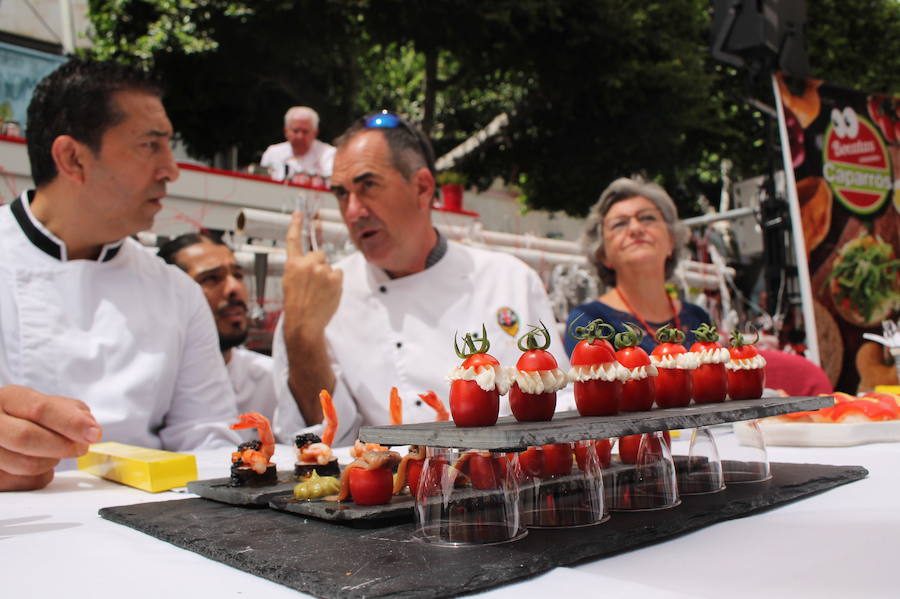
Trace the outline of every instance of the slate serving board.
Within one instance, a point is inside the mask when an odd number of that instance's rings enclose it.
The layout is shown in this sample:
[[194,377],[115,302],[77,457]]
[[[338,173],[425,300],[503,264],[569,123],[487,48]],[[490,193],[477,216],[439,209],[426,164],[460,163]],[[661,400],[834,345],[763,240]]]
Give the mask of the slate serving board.
[[390,519],[398,519],[413,520],[414,500],[410,494],[394,496],[390,503],[382,505],[362,506],[349,501],[341,503],[322,500],[296,500],[290,495],[273,497],[269,502],[269,508],[299,515],[333,521],[356,521]]
[[495,587],[552,569],[629,550],[645,544],[657,542],[725,520],[745,516],[864,478],[868,473],[863,467],[772,463],[773,478],[763,483],[732,485],[719,493],[684,497],[681,505],[665,511],[614,513],[607,522],[592,527],[546,530],[533,528],[525,538],[508,544],[459,548],[436,547],[411,540],[415,525],[409,523],[364,530],[271,510],[252,510],[197,498],[103,508],[99,515],[228,565],[318,597],[392,597],[417,598],[450,597]]
[[291,471],[278,471],[277,483],[268,485],[247,485],[235,487],[230,485],[230,478],[222,478],[208,479],[189,482],[187,486],[188,491],[205,498],[233,505],[253,507],[266,507],[271,499],[278,496],[291,495],[294,487],[298,482]]
[[645,412],[627,412],[612,416],[596,417],[582,417],[575,411],[557,413],[551,422],[518,422],[511,416],[501,417],[495,426],[481,427],[457,427],[452,421],[386,426],[363,426],[359,433],[360,440],[389,446],[414,445],[495,450],[524,449],[530,446],[606,438],[662,430],[690,428],[759,418],[832,406],[835,400],[831,396],[811,397],[775,397],[708,404],[697,404],[681,408],[656,409]]

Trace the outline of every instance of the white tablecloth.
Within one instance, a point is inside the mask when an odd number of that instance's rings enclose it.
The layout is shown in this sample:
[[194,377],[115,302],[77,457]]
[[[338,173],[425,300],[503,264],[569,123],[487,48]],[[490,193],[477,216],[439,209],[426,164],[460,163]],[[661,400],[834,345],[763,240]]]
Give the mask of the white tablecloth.
[[[898,555],[900,531],[900,443],[882,443],[844,448],[768,448],[771,461],[865,466],[871,472],[868,478],[759,514],[717,524],[674,539],[570,568],[559,568],[534,578],[485,593],[484,597],[681,597],[748,598],[789,597],[900,597]],[[295,598],[303,594],[200,556],[98,516],[101,507],[193,497],[185,492],[147,493],[77,471],[59,472],[47,489],[25,493],[0,493],[0,596],[19,599],[34,597],[89,597],[99,599],[181,597]],[[199,478],[227,476],[228,451],[198,453]],[[291,468],[293,457],[288,447],[280,446],[275,458],[281,468]],[[726,455],[736,442],[730,433],[717,436],[721,452]],[[686,449],[676,440],[675,453],[686,453]]]

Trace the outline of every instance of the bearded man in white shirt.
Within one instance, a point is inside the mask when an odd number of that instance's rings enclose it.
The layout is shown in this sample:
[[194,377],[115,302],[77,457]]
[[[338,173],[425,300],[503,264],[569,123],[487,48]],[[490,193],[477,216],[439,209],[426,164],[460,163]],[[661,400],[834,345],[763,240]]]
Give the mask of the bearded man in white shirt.
[[39,82],[28,109],[27,142],[35,188],[0,210],[0,384],[0,490],[28,490],[48,485],[59,460],[84,454],[90,444],[102,439],[153,448],[184,450],[237,443],[240,439],[227,425],[236,416],[236,405],[218,349],[212,317],[200,289],[183,273],[168,267],[129,236],[150,228],[166,193],[166,184],[179,176],[170,147],[172,127],[161,101],[160,88],[140,72],[117,64],[71,60]]
[[284,133],[287,141],[271,145],[265,150],[260,161],[261,166],[267,168],[272,179],[279,181],[292,178],[294,174],[303,173],[309,175],[316,174],[326,178],[331,176],[335,151],[335,147],[317,139],[319,128],[319,114],[313,109],[306,106],[293,106],[284,115]]
[[160,246],[158,256],[166,262],[177,266],[189,275],[202,289],[213,315],[218,333],[219,345],[235,395],[239,413],[256,411],[272,421],[276,405],[271,358],[242,346],[248,336],[250,321],[248,309],[249,295],[244,280],[245,274],[231,249],[217,236],[206,233],[185,233]]
[[[272,342],[276,376],[288,379],[290,393],[279,393],[275,427],[282,437],[323,420],[317,396],[324,370],[331,379],[339,426],[335,445],[352,445],[360,425],[388,425],[390,389],[396,386],[404,401],[402,418],[405,423],[435,420],[435,412],[416,396],[432,389],[447,403],[449,385],[444,378],[460,362],[453,348],[455,331],[480,336],[484,324],[490,343],[490,352],[505,367],[514,365],[521,354],[516,341],[533,324],[555,322],[551,304],[536,272],[513,256],[448,242],[432,225],[430,212],[435,193],[434,154],[426,137],[398,116],[384,112],[358,120],[338,140],[331,184],[351,239],[359,251],[335,264],[336,273],[343,271],[343,289],[335,315],[325,320],[296,308],[309,285],[292,270],[298,255],[289,255],[285,266],[283,318]],[[568,370],[569,363],[560,340],[555,338],[550,348],[562,370]],[[571,394],[561,393],[557,410],[575,408]],[[510,413],[505,404],[501,413]]]

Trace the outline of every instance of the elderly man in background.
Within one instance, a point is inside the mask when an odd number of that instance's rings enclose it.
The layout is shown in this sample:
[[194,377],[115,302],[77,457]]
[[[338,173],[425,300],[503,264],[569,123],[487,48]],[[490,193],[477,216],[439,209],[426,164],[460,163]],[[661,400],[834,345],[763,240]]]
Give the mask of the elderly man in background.
[[279,181],[290,180],[295,174],[302,173],[308,175],[317,174],[323,177],[331,177],[335,150],[333,146],[317,139],[319,123],[319,117],[316,111],[307,106],[296,106],[289,109],[284,116],[284,133],[287,141],[271,145],[265,150],[260,161],[261,166],[267,168],[272,178]]
[[[360,425],[389,423],[389,391],[396,386],[403,400],[403,422],[434,421],[436,413],[416,396],[432,389],[447,402],[447,374],[460,362],[453,349],[455,331],[480,336],[484,324],[490,343],[490,353],[505,366],[513,366],[521,354],[516,339],[543,320],[549,327],[555,322],[549,298],[536,272],[515,257],[450,242],[431,225],[431,209],[435,188],[433,151],[426,137],[394,114],[382,113],[358,120],[337,141],[332,187],[350,236],[358,251],[335,264],[345,278],[336,315],[327,323],[304,319],[289,308],[302,279],[284,283],[285,311],[272,345],[277,377],[287,377],[292,394],[279,394],[279,410],[287,416],[275,420],[284,433],[320,422],[316,387],[306,383],[316,376],[308,359],[309,353],[295,331],[326,339],[334,385],[334,400],[340,422],[336,444],[352,444]],[[552,350],[562,370],[569,367],[560,339],[553,334]],[[571,395],[562,395],[557,409],[574,408]]]
[[244,280],[244,272],[230,248],[217,236],[204,233],[186,233],[171,240],[160,248],[158,255],[168,263],[178,266],[200,285],[214,317],[218,334],[220,348],[235,395],[239,413],[256,411],[271,420],[274,415],[276,402],[271,357],[241,347],[248,335],[250,322],[248,308],[249,296]]
[[71,60],[39,82],[28,109],[27,147],[36,188],[0,209],[0,385],[0,490],[38,489],[50,483],[59,460],[85,454],[89,444],[102,439],[153,448],[183,450],[235,443],[240,439],[227,427],[237,408],[217,346],[214,325],[203,295],[191,279],[157,259],[129,236],[150,228],[166,194],[166,184],[179,176],[170,147],[172,126],[163,107],[160,89],[139,72],[117,64]]

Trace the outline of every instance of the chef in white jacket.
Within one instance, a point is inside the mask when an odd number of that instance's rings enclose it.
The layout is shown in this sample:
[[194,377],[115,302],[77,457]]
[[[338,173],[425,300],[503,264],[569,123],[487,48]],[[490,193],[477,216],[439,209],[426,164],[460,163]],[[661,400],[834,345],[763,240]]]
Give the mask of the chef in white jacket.
[[35,188],[0,210],[0,490],[41,488],[51,481],[57,461],[85,453],[88,444],[102,439],[153,448],[183,450],[234,443],[240,439],[227,425],[236,415],[235,402],[218,349],[215,328],[204,296],[190,278],[160,261],[129,236],[151,227],[167,185],[178,173],[169,145],[173,129],[161,102],[159,89],[139,72],[115,64],[71,60],[38,84],[28,110],[27,142]]
[[[541,321],[549,326],[555,321],[548,296],[536,273],[517,258],[448,241],[432,226],[430,212],[434,195],[433,154],[426,137],[393,114],[378,114],[358,121],[338,139],[331,186],[357,252],[334,265],[343,273],[343,289],[335,316],[321,323],[334,377],[334,400],[340,422],[336,445],[352,444],[360,425],[388,424],[390,387],[397,387],[403,402],[403,422],[434,421],[436,413],[417,396],[433,389],[449,409],[447,374],[460,363],[453,346],[455,334],[479,336],[485,325],[492,355],[505,367],[513,367],[521,354],[516,340]],[[314,408],[315,386],[303,387],[304,376],[315,376],[307,367],[309,351],[279,327],[272,345],[277,377],[289,377],[292,392],[280,395],[276,429],[296,429],[321,421]],[[561,340],[554,336],[550,349],[563,371],[569,366]],[[303,317],[288,311],[293,289],[285,280],[285,319]],[[574,409],[572,396],[563,392],[556,409]],[[500,413],[510,413],[503,398]]]

